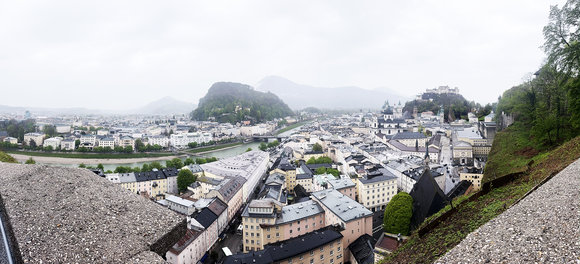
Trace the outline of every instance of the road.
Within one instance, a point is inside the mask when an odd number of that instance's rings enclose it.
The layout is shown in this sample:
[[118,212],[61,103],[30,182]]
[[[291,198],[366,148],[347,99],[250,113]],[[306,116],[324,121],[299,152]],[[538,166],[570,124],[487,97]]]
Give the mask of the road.
[[382,211],[378,211],[373,214],[373,232],[372,236],[374,240],[373,242],[373,246],[380,237],[383,232],[383,222],[384,210],[380,210]]
[[448,137],[444,136],[442,136],[441,139],[442,147],[441,151],[440,164],[449,164],[448,166],[452,164],[452,151],[450,147],[450,140]]

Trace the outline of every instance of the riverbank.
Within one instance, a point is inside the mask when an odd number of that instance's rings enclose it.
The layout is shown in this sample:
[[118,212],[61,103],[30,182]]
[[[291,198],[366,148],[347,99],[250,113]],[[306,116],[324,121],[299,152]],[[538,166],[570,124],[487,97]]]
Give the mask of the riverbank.
[[241,143],[237,143],[237,144],[231,146],[223,147],[212,149],[202,150],[197,152],[189,151],[193,156],[200,156],[204,154],[212,153],[220,150],[224,150],[233,149],[246,144]]
[[202,154],[212,152],[214,151],[228,149],[236,147],[245,144],[241,142],[235,142],[237,143],[232,143],[219,145],[206,147],[201,147],[193,149],[186,150],[186,152],[194,154]]
[[69,158],[55,157],[37,156],[33,156],[21,154],[15,154],[11,153],[10,156],[14,157],[18,162],[24,162],[30,158],[34,159],[38,164],[56,164],[77,165],[82,163],[87,165],[108,164],[120,164],[135,163],[146,162],[163,161],[182,157],[187,155],[177,155],[154,157],[130,158],[122,158],[113,159],[103,158],[99,159],[91,158]]
[[301,126],[307,123],[306,121],[302,121],[304,122],[299,122],[285,127],[279,130],[275,133],[275,135],[279,135],[280,134],[296,128]]
[[18,155],[24,155],[34,157],[52,157],[56,158],[89,159],[124,159],[147,158],[152,158],[173,156],[176,154],[167,152],[163,153],[93,153],[89,152],[89,153],[74,152],[70,153],[64,152],[43,152],[23,151],[19,151],[7,150],[6,153]]

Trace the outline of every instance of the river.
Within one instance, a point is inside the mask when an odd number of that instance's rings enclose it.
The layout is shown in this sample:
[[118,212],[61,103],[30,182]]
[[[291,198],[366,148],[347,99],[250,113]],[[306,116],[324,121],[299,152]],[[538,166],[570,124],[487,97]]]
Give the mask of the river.
[[[215,157],[219,159],[227,158],[241,154],[245,152],[248,148],[252,148],[253,150],[257,150],[261,142],[252,142],[251,143],[247,143],[235,147],[217,150],[201,154],[192,154],[188,156],[193,158],[200,157]],[[114,171],[116,167],[121,166],[137,167],[141,167],[145,164],[148,164],[154,161],[147,161],[145,162],[124,163],[110,164],[103,164],[104,169]],[[68,164],[50,163],[46,163],[36,162],[39,164],[43,164],[51,166],[70,167],[78,167],[79,164]],[[282,133],[281,132],[280,136],[288,136],[299,130],[301,126]],[[164,166],[164,160],[159,162]],[[184,160],[188,157],[181,157],[182,160]],[[98,164],[92,164],[89,166],[95,166]]]
[[[260,142],[252,142],[230,148],[222,149],[209,152],[201,154],[191,154],[189,157],[195,158],[198,157],[215,157],[221,159],[231,157],[245,152],[248,148],[252,148],[253,150],[257,150],[259,146]],[[111,164],[103,164],[104,169],[113,171],[116,167],[121,166],[137,167],[141,167],[145,164],[151,163],[152,161],[146,162],[125,163]],[[53,166],[68,167],[78,167],[78,164],[67,164],[49,163],[45,163],[45,165]],[[181,157],[184,161],[187,157]],[[164,165],[164,161],[159,162]],[[96,164],[92,164],[91,166],[96,166]],[[36,163],[41,164],[40,161]]]

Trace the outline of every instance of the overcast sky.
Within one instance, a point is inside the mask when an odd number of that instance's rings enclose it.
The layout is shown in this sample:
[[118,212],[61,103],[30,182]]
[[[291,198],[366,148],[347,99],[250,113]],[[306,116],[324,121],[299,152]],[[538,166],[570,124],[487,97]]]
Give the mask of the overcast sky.
[[469,1],[227,1],[0,1],[0,105],[51,107],[80,107],[110,109],[124,109],[141,106],[164,96],[197,103],[214,81],[231,81],[254,85],[268,75],[278,75],[298,83],[324,87],[357,86],[367,89],[386,87],[410,97],[426,89],[442,85],[457,86],[467,99],[483,103],[494,102],[503,91],[519,83],[525,75],[538,69],[545,57],[540,47],[543,43],[542,29],[548,20],[549,6],[564,1],[494,0]]

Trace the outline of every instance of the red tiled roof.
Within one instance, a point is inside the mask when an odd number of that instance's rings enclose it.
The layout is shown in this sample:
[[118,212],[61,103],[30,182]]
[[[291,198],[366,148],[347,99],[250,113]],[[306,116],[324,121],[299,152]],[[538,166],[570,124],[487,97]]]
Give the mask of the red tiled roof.
[[202,232],[203,231],[198,231],[192,230],[188,228],[186,233],[183,238],[178,241],[169,251],[177,255],[178,255],[198,237]]

